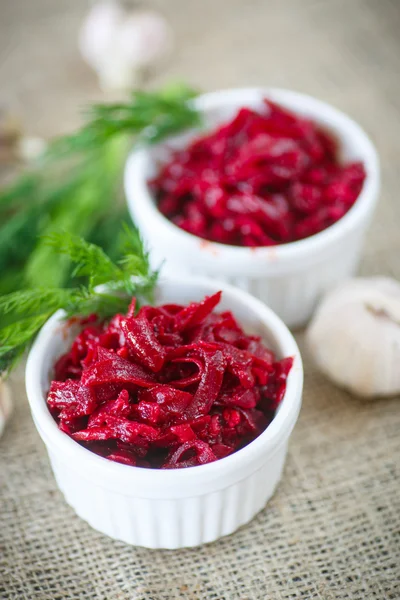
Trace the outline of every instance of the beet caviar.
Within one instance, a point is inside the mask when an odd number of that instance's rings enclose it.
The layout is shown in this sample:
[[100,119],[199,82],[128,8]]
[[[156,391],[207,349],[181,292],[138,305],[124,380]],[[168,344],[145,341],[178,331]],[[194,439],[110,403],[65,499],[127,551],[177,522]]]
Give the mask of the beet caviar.
[[287,377],[293,362],[292,358],[276,359],[272,351],[264,345],[259,337],[245,334],[230,311],[219,313],[213,312],[222,297],[220,292],[199,302],[184,306],[172,304],[157,307],[143,306],[135,315],[135,300],[131,305],[126,316],[118,314],[107,323],[98,323],[95,318],[87,320],[68,352],[58,359],[47,399],[47,404],[60,429],[88,449],[111,460],[129,465],[152,468],[179,468],[205,464],[224,457],[242,448],[264,431],[271,421],[285,393]]
[[340,219],[352,206],[360,193],[366,176],[364,166],[358,162],[341,165],[337,145],[333,137],[313,122],[294,114],[270,101],[264,100],[265,111],[257,112],[248,108],[242,108],[233,120],[211,133],[198,138],[183,150],[175,152],[169,162],[162,167],[158,175],[150,184],[161,212],[176,225],[188,232],[207,240],[238,246],[269,246],[291,242],[311,236],[325,229]]

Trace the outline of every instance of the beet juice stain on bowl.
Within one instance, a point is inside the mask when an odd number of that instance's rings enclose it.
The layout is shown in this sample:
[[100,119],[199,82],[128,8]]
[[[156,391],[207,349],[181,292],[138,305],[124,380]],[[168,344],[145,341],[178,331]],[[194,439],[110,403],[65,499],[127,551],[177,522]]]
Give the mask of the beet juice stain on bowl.
[[[140,319],[112,319],[108,326],[86,323],[80,337],[76,335],[76,324],[70,327],[67,340],[63,310],[56,313],[45,325],[34,342],[28,358],[26,373],[26,388],[34,422],[46,446],[58,486],[76,513],[100,532],[127,543],[152,548],[180,548],[210,542],[233,532],[254,517],[272,496],[281,478],[290,436],[299,414],[303,380],[302,360],[294,338],[279,318],[261,302],[245,292],[225,283],[199,277],[169,275],[159,280],[155,292],[155,308],[145,308],[144,312],[163,348],[178,354],[167,359],[162,353],[142,352],[152,335]],[[178,312],[182,318],[180,331],[169,332],[166,322],[177,321]],[[185,338],[191,329],[189,349],[182,354],[181,337]],[[209,309],[218,299],[218,290],[223,290],[217,313]],[[134,336],[129,347],[122,340],[132,332]],[[96,440],[87,441],[88,429],[98,436]],[[54,378],[70,382],[64,386],[58,382],[51,384]],[[156,450],[155,440],[162,441],[160,451]],[[168,382],[153,383],[164,375]],[[182,423],[174,424],[184,415],[189,418]],[[74,440],[73,434],[86,439]],[[248,387],[253,377],[256,383]],[[224,372],[221,382],[221,364]]]
[[256,111],[249,108],[241,108],[233,119],[212,132],[197,138],[184,149],[175,151],[154,179],[149,182],[161,212],[175,224],[190,233],[211,241],[238,246],[269,246],[296,241],[320,232],[341,218],[355,202],[362,188],[366,175],[362,162],[340,164],[337,140],[311,120],[299,116],[266,99],[263,111]]
[[308,96],[285,90],[252,88],[220,91],[198,97],[194,102],[204,120],[206,135],[194,131],[150,148],[136,148],[128,160],[125,173],[125,189],[130,212],[149,246],[154,267],[165,261],[164,272],[180,271],[217,277],[248,291],[266,302],[290,327],[302,326],[308,321],[321,295],[344,278],[351,276],[358,266],[365,234],[375,209],[379,186],[379,164],[375,148],[363,130],[349,117],[325,103]]
[[169,469],[202,465],[225,457],[250,443],[269,425],[285,393],[287,376],[293,364],[293,357],[276,360],[273,352],[265,347],[260,336],[246,335],[230,311],[214,312],[222,297],[220,291],[200,302],[182,306],[173,303],[157,307],[144,306],[135,314],[135,299],[126,316],[118,314],[108,323],[86,323],[69,350],[58,359],[47,399],[47,404],[60,429],[88,449],[111,460],[132,466]]

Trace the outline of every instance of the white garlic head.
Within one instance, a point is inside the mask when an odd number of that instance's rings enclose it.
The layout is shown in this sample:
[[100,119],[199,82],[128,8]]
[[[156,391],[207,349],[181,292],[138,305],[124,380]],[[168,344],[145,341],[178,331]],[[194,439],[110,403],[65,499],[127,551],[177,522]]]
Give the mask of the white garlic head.
[[90,10],[83,24],[80,34],[79,44],[82,56],[85,60],[97,73],[102,87],[108,90],[125,90],[141,82],[144,74],[148,69],[164,60],[169,54],[172,48],[172,31],[163,16],[154,11],[148,10],[139,10],[127,11],[116,1],[107,0],[95,3]]
[[327,295],[318,308],[307,330],[307,342],[315,362],[322,372],[338,385],[347,389],[356,395],[367,398],[400,395],[400,283],[390,278],[377,277],[375,278],[356,278],[343,283]]

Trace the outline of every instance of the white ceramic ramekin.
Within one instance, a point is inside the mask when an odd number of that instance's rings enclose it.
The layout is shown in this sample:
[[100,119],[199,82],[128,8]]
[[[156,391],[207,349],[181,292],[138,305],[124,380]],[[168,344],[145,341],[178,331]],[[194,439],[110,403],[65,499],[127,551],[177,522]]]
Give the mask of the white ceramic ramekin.
[[166,160],[172,148],[182,147],[194,136],[193,132],[175,138],[155,147],[137,149],[128,159],[125,175],[125,190],[130,212],[149,247],[153,264],[158,266],[165,259],[164,271],[204,274],[222,279],[252,293],[268,304],[288,326],[295,327],[305,324],[310,317],[320,296],[329,288],[354,273],[358,265],[365,233],[373,214],[379,191],[379,161],[374,147],[367,135],[352,119],[329,105],[306,95],[284,90],[256,88],[220,91],[200,96],[194,103],[202,113],[207,131],[233,117],[239,107],[248,106],[255,108],[262,107],[262,98],[269,98],[301,115],[312,119],[334,134],[340,142],[343,161],[360,160],[365,164],[367,175],[361,194],[353,207],[341,220],[324,231],[307,239],[274,247],[244,248],[208,242],[184,231],[173,224],[158,211],[147,184],[148,179],[155,175],[159,163]]
[[178,548],[210,542],[231,533],[254,517],[272,495],[280,479],[286,455],[288,440],[300,411],[303,378],[302,363],[298,348],[291,334],[279,318],[261,302],[244,292],[228,285],[197,277],[169,277],[158,284],[157,303],[173,302],[184,303],[199,300],[219,289],[223,289],[222,310],[231,310],[248,331],[259,333],[279,357],[294,356],[294,364],[288,378],[286,394],[274,419],[267,429],[249,445],[232,455],[210,464],[178,470],[154,470],[117,464],[99,456],[84,448],[58,429],[46,406],[46,396],[55,359],[67,349],[70,340],[66,339],[65,326],[61,321],[63,313],[59,311],[45,325],[36,340],[29,355],[26,372],[27,393],[35,425],[46,446],[56,480],[67,501],[81,517],[96,529],[114,538],[131,544],[154,548]]

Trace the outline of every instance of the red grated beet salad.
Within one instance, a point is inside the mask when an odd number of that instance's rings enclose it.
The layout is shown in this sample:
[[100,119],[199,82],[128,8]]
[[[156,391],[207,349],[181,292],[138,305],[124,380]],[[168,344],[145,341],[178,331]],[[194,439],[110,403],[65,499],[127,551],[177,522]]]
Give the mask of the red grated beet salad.
[[265,99],[265,112],[256,112],[248,108],[242,108],[233,120],[211,133],[198,138],[185,149],[174,153],[171,159],[150,183],[161,212],[176,225],[190,233],[205,239],[231,245],[255,247],[282,244],[306,238],[325,229],[340,219],[353,205],[361,191],[366,175],[364,167],[360,162],[341,164],[336,140],[312,121],[301,117]]
[[172,304],[157,307],[143,306],[135,315],[135,299],[125,315],[117,314],[107,323],[98,323],[95,316],[83,322],[83,328],[74,341],[69,351],[58,359],[47,399],[49,409],[60,429],[89,450],[116,462],[150,468],[179,468],[205,464],[224,457],[247,445],[269,425],[285,393],[287,376],[292,366],[292,357],[277,361],[272,351],[266,348],[259,337],[246,334],[229,311],[218,313],[212,312],[222,298],[220,292],[199,302],[183,306]]

